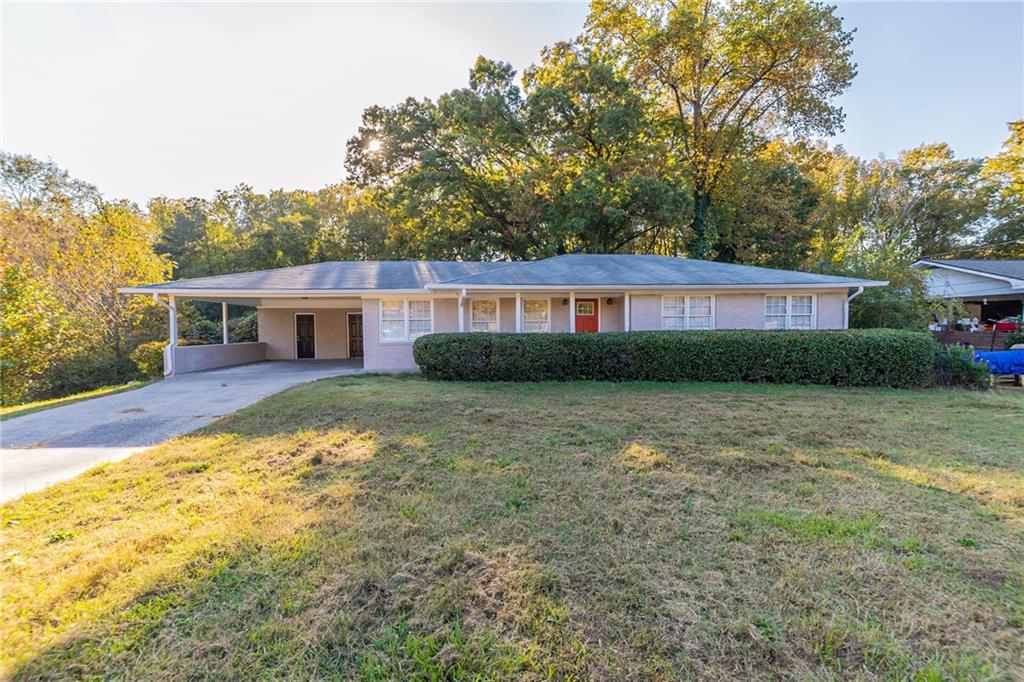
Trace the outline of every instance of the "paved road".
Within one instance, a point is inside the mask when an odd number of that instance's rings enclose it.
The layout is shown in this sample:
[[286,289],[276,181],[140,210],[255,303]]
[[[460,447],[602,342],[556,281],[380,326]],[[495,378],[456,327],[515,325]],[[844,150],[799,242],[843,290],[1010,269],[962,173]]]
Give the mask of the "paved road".
[[350,361],[319,361],[315,362],[268,362],[178,376],[131,391],[87,400],[0,422],[0,503],[77,475],[103,462],[116,461],[176,436],[195,430],[252,403],[297,384],[326,377],[361,372],[358,363]]

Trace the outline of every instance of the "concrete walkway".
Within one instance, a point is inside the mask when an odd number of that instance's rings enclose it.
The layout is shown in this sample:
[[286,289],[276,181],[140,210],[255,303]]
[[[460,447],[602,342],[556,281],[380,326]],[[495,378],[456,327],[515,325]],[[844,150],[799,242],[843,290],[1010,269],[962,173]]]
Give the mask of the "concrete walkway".
[[227,368],[177,376],[138,389],[61,406],[0,422],[0,503],[73,477],[103,462],[116,461],[174,437],[197,429],[268,396],[298,384],[328,377],[362,372],[360,361],[279,361]]

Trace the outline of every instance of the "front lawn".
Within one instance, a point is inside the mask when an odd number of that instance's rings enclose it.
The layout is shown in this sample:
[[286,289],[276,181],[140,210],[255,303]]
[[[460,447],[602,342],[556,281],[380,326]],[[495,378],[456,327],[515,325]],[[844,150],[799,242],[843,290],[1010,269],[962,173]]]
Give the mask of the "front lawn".
[[81,678],[588,679],[631,679],[816,677],[1018,679],[1024,674],[1024,399],[1020,392],[912,391],[703,384],[448,384],[407,377],[346,377],[305,385],[261,402],[196,434],[4,506],[2,647],[5,673],[19,679]]

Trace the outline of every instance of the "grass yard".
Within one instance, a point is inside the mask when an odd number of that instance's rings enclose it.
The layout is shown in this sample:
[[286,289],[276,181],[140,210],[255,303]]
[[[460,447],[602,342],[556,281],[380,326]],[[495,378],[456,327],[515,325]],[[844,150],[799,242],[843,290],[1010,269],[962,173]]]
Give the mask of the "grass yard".
[[14,405],[0,407],[0,421],[6,420],[47,409],[105,395],[109,395],[135,389],[147,385],[153,381],[132,381],[127,383],[103,387],[59,398],[55,398]]
[[701,384],[445,384],[409,377],[366,377],[325,380],[270,398],[194,435],[3,506],[3,672],[17,679],[98,678],[143,679],[650,679],[709,678],[1021,679],[1024,674],[1024,394],[1018,391],[901,391]]

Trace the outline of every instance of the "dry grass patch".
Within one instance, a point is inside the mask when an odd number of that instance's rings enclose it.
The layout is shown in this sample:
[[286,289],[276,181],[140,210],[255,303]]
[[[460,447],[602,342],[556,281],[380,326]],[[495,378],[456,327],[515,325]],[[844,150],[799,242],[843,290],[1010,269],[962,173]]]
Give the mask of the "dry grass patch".
[[631,443],[619,454],[619,463],[624,467],[641,471],[671,467],[671,461],[667,454],[657,449],[642,445],[638,443]]
[[15,679],[89,678],[494,679],[641,679],[718,678],[1013,679],[1024,675],[1024,510],[1017,501],[1024,492],[1024,397],[1014,392],[904,391],[696,384],[444,384],[403,377],[351,377],[319,382],[270,398],[201,432],[3,506],[3,621],[0,627],[4,672]]

